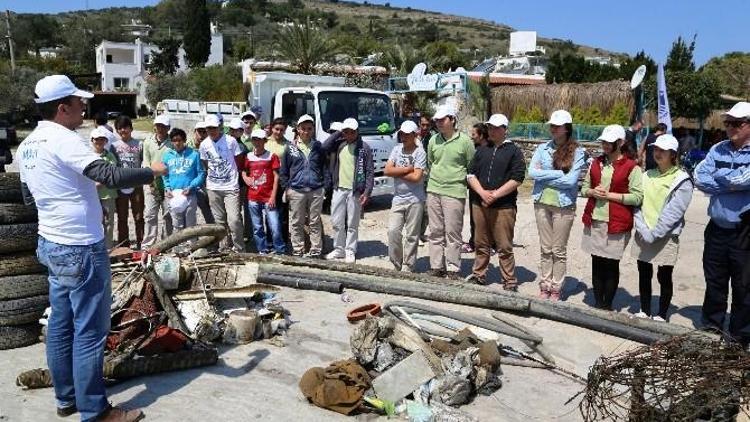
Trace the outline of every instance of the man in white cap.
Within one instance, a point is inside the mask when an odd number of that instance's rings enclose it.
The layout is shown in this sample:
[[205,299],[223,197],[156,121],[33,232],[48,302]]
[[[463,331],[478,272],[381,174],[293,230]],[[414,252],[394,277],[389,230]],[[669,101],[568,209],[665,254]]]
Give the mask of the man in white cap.
[[334,250],[327,255],[327,259],[344,259],[346,263],[355,263],[358,239],[358,230],[362,207],[369,201],[374,184],[374,166],[371,148],[362,139],[358,132],[358,121],[353,118],[347,118],[342,122],[341,131],[334,132],[323,144],[323,149],[330,155],[329,164],[333,193],[331,205],[331,217],[334,233],[333,244]]
[[464,208],[467,194],[467,175],[469,166],[474,156],[475,149],[472,141],[467,135],[457,131],[455,111],[451,107],[440,106],[433,117],[439,133],[431,138],[428,146],[427,157],[430,170],[427,188],[427,205],[430,233],[428,237],[430,244],[430,275],[440,277],[449,276],[453,278],[459,278]]
[[732,292],[732,304],[729,325],[729,332],[733,339],[745,346],[750,342],[750,288],[742,280],[750,259],[750,247],[744,239],[750,230],[750,102],[739,102],[724,114],[724,124],[728,139],[718,143],[711,148],[706,157],[695,169],[695,185],[710,197],[708,212],[710,220],[704,234],[703,270],[706,281],[706,288],[702,312],[703,323],[708,327],[723,331],[730,281]]
[[111,281],[108,252],[105,246],[101,211],[95,182],[111,187],[124,188],[146,184],[166,173],[164,166],[159,163],[147,168],[129,169],[119,168],[103,160],[75,130],[83,121],[82,115],[86,106],[85,99],[92,98],[93,94],[77,89],[65,75],[51,75],[40,80],[35,87],[36,102],[42,119],[36,128],[20,145],[18,151],[20,173],[25,200],[35,202],[39,215],[39,235],[37,252],[40,262],[49,269],[49,296],[52,312],[48,321],[46,343],[47,362],[54,387],[58,416],[68,416],[80,411],[82,420],[113,421],[136,421],[144,416],[140,410],[127,411],[110,405],[107,398],[103,375],[104,346],[110,329]]
[[247,133],[248,130],[252,131],[240,118],[234,118],[230,120],[228,126],[228,135],[233,137],[240,143],[240,147],[243,149],[243,153],[246,153],[252,151],[253,145],[250,137],[250,133]]
[[496,247],[504,290],[517,291],[517,280],[515,274],[515,263],[513,249],[513,240],[517,209],[517,189],[524,181],[526,170],[525,161],[521,149],[505,137],[509,122],[504,114],[493,114],[486,123],[488,131],[488,144],[478,147],[471,164],[467,178],[470,188],[476,192],[477,196],[472,198],[471,211],[474,217],[475,225],[474,237],[476,254],[472,274],[468,279],[479,284],[487,284],[486,275],[490,260],[492,244]]
[[213,115],[208,115],[205,121],[208,137],[200,146],[200,157],[207,171],[206,187],[213,216],[217,224],[228,226],[229,232],[228,238],[223,241],[224,246],[238,253],[245,252],[244,243],[244,234],[241,207],[239,176],[238,168],[242,167],[243,153],[238,142],[234,137],[224,135],[220,129],[220,123],[217,117]]
[[[160,238],[164,238],[172,233],[172,222],[167,201],[165,200],[163,178],[156,178],[152,184],[144,190],[144,218],[145,224],[143,241],[141,247],[147,249]],[[153,133],[143,141],[143,166],[148,167],[155,163],[161,163],[165,153],[173,147],[168,135],[170,127],[170,122],[168,117],[164,115],[157,115],[154,120]],[[159,223],[160,215],[162,222],[161,227]]]
[[[394,193],[388,227],[388,243],[389,257],[396,270],[413,272],[417,257],[419,238],[426,194],[423,180],[426,167],[426,153],[417,140],[418,127],[412,120],[402,122],[398,135],[401,141],[393,149],[386,164],[384,171],[385,176],[394,177]],[[405,240],[402,234],[405,230]]]
[[302,115],[298,120],[296,126],[297,137],[291,142],[287,144],[285,152],[281,158],[280,181],[282,187],[285,191],[289,207],[292,254],[296,256],[303,256],[305,247],[305,225],[309,222],[310,249],[308,256],[319,259],[322,251],[322,223],[320,218],[324,199],[323,179],[326,156],[321,143],[314,139],[314,119],[308,115]]

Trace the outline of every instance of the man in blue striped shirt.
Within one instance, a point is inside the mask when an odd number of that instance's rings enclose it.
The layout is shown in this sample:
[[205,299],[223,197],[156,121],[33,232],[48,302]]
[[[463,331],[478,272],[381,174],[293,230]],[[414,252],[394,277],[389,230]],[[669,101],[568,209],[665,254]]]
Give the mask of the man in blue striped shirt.
[[723,330],[730,279],[732,290],[732,304],[729,325],[729,332],[733,339],[745,346],[750,342],[750,287],[742,282],[744,268],[750,260],[750,251],[741,245],[740,232],[742,221],[740,215],[750,209],[750,102],[739,102],[723,116],[728,139],[712,146],[707,156],[695,169],[695,184],[702,191],[710,196],[708,211],[710,221],[704,233],[704,242],[703,264],[706,287],[702,312],[703,322],[709,328]]

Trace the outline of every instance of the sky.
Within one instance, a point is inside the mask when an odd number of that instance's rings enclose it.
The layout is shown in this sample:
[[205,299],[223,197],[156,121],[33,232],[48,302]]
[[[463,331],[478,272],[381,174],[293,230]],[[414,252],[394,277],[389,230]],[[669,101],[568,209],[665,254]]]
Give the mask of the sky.
[[[747,30],[750,13],[750,0],[633,0],[616,2],[605,0],[568,0],[564,1],[514,0],[443,1],[429,0],[388,0],[393,7],[410,7],[484,19],[508,25],[518,30],[535,30],[540,37],[570,39],[576,43],[634,55],[642,49],[658,62],[664,62],[673,42],[680,35],[688,39],[697,34],[694,57],[699,67],[712,57],[735,51],[750,52],[750,37]],[[119,0],[0,0],[0,10],[7,9],[21,13],[52,13],[89,8],[95,9],[108,7],[153,5],[159,2],[154,0],[123,1]],[[370,3],[383,4],[387,1],[370,0]]]

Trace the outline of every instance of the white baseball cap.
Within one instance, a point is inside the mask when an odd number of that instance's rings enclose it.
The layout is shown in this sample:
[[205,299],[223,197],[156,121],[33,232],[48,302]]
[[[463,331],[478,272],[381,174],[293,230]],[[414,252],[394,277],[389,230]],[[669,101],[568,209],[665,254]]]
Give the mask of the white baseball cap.
[[601,135],[596,140],[612,143],[616,142],[621,139],[625,139],[625,129],[620,125],[607,125],[604,129]]
[[664,134],[657,137],[655,142],[650,145],[659,148],[663,150],[671,150],[677,152],[679,148],[679,143],[677,139],[673,135],[669,134]]
[[206,128],[217,128],[220,126],[220,122],[217,116],[215,115],[207,115],[205,119],[204,124]]
[[91,139],[104,138],[106,138],[108,141],[111,140],[112,133],[110,132],[106,129],[102,127],[97,127],[91,131],[90,136]]
[[549,121],[546,123],[550,125],[561,126],[565,124],[572,124],[573,120],[571,115],[568,111],[564,110],[557,110],[552,113]]
[[733,106],[729,111],[722,115],[727,116],[733,117],[739,119],[750,119],[750,102],[739,102]]
[[303,114],[305,115],[300,116],[297,122],[297,126],[305,122],[314,122],[314,121],[313,117],[307,114]]
[[240,118],[234,118],[232,119],[231,119],[228,125],[229,128],[235,130],[244,129],[246,125],[245,125]]
[[162,114],[156,116],[153,123],[155,125],[160,124],[169,127],[170,125],[170,121],[168,117]]
[[410,120],[405,120],[400,126],[400,127],[399,131],[404,134],[415,133],[418,131],[418,127],[416,123]]
[[340,122],[332,122],[329,127],[329,130],[337,131],[341,131],[342,129],[342,123]]
[[265,130],[261,129],[254,129],[251,133],[251,138],[255,138],[266,139],[268,135],[267,134]]
[[194,129],[205,129],[206,127],[205,122],[203,121],[199,121],[195,124]]
[[352,118],[346,118],[342,123],[341,130],[348,129],[356,131],[358,128],[358,122],[356,119]]
[[484,123],[497,127],[502,127],[500,126],[508,127],[509,123],[508,118],[503,114],[494,114]]
[[69,96],[73,96],[90,99],[94,97],[94,94],[89,92],[78,89],[66,75],[51,75],[43,78],[38,81],[35,87],[35,103],[45,103]]
[[240,119],[244,119],[246,117],[251,117],[255,120],[257,120],[257,115],[252,111],[249,110],[244,112],[239,116]]
[[433,117],[434,120],[436,120],[444,118],[448,116],[455,116],[456,114],[453,108],[449,106],[445,105],[441,105],[443,106],[439,106],[434,116]]

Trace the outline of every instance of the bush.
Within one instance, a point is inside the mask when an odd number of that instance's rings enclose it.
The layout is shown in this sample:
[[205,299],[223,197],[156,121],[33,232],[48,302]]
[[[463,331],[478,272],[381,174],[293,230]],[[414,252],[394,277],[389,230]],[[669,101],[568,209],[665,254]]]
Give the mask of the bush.
[[4,62],[0,67],[0,112],[7,113],[11,113],[15,121],[21,122],[25,122],[29,124],[33,123],[36,112],[36,106],[34,100],[34,89],[37,81],[47,75],[31,68],[25,67],[17,67],[14,73],[11,75],[10,67]]
[[167,99],[180,99],[198,101],[245,101],[240,68],[232,64],[227,64],[223,66],[216,65],[203,68],[194,69],[187,73],[180,73],[176,75],[167,75],[150,79],[146,94],[149,103],[153,107],[160,101]]

